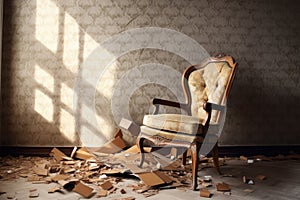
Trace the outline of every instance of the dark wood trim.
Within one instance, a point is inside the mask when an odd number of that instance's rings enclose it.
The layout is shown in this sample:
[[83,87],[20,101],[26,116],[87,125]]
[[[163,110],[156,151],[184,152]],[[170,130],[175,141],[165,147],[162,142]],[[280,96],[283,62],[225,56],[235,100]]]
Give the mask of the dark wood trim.
[[[40,156],[42,157],[49,156],[49,154],[54,147],[30,147],[12,146],[1,146],[0,149],[0,156],[8,156],[6,155],[17,156],[21,155],[28,156]],[[57,147],[60,151],[64,152],[66,155],[70,155],[73,149],[73,147]]]
[[[221,158],[225,156],[230,157],[238,157],[242,155],[247,156],[261,155],[270,156],[275,156],[280,154],[287,155],[292,153],[296,153],[300,154],[300,145],[285,145],[281,146],[220,146],[218,150]],[[8,156],[6,155],[17,156],[21,155],[28,156],[48,156],[50,152],[54,147],[32,147],[0,146],[0,156]],[[74,147],[56,147],[67,155],[70,155]]]
[[262,155],[269,156],[275,156],[280,154],[287,155],[293,153],[300,153],[300,145],[283,145],[279,146],[220,146],[219,149],[219,153],[221,157],[227,156],[228,157],[235,157],[243,155],[246,156]]

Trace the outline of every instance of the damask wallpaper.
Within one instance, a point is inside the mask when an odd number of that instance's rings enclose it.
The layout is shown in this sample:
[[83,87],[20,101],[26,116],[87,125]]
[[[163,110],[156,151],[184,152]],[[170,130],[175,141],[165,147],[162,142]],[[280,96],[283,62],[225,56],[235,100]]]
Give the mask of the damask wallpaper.
[[[146,48],[133,50],[120,55],[106,66],[100,64],[90,71],[83,70],[88,64],[87,59],[96,64],[107,52],[100,47],[112,37],[137,28],[153,27],[171,30],[184,34],[201,45],[207,54],[201,54],[198,59],[201,60],[210,55],[221,53],[232,55],[239,63],[237,72],[228,102],[226,121],[220,141],[220,145],[286,145],[299,144],[300,96],[299,82],[300,72],[300,25],[299,2],[292,0],[283,1],[255,0],[249,1],[235,0],[104,0],[4,0],[4,7],[2,70],[1,76],[2,114],[1,144],[15,146],[67,146],[80,145],[82,134],[87,134],[87,141],[94,141],[93,134],[102,134],[100,139],[104,142],[112,137],[121,117],[129,118],[138,124],[142,123],[143,115],[151,111],[151,99],[155,97],[183,101],[183,97],[175,88],[181,88],[180,75],[187,66],[191,64],[186,58],[163,49]],[[92,84],[89,79],[79,82],[83,76],[90,77],[99,71],[103,71],[92,87],[94,96],[87,95],[83,90]],[[166,112],[179,112],[170,108],[166,108]],[[77,112],[84,109],[85,113]],[[78,83],[83,83],[82,89]],[[90,120],[96,121],[91,125]]]

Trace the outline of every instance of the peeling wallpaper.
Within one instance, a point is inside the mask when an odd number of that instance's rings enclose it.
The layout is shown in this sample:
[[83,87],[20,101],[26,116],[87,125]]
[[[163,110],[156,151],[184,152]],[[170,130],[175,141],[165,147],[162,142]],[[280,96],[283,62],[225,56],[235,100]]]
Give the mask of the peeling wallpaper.
[[[97,47],[109,37],[134,28],[151,27],[168,28],[185,34],[199,43],[211,56],[221,52],[234,56],[239,64],[237,73],[228,101],[227,117],[220,143],[222,145],[286,145],[299,144],[300,96],[299,82],[300,72],[300,25],[299,2],[291,0],[283,1],[277,0],[273,1],[261,0],[246,1],[238,0],[223,1],[219,0],[165,0],[161,1],[151,0],[67,0],[5,0],[4,7],[2,69],[1,77],[2,113],[1,144],[15,146],[67,146],[80,145],[80,140],[75,126],[74,100],[76,80],[84,62]],[[154,49],[143,49],[133,51],[121,56],[111,64],[95,88],[95,109],[89,104],[85,105],[97,114],[99,126],[103,127],[105,141],[112,137],[121,115],[129,117],[138,124],[142,123],[143,115],[152,110],[150,100],[155,97],[176,100],[176,93],[165,86],[153,83],[146,84],[132,91],[127,91],[131,80],[119,85],[121,78],[136,67],[149,63],[157,63],[168,66],[180,73],[191,63],[181,57],[166,51]],[[111,108],[113,96],[115,105],[122,105],[122,96],[127,92],[132,92],[128,104],[129,112],[115,117]],[[162,74],[168,82],[177,87],[181,81],[168,74]],[[136,81],[145,77],[147,69],[144,73],[136,74],[131,78]],[[89,126],[88,120],[82,122],[92,133],[96,127]],[[121,92],[114,96],[113,91],[118,86]],[[166,108],[166,112],[179,112],[170,108]],[[78,98],[84,98],[84,94],[79,94]]]

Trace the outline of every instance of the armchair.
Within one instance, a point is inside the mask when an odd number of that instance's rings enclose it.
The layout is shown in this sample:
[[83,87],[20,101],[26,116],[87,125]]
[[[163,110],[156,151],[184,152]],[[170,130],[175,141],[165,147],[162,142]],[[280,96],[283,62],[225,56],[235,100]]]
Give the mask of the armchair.
[[[150,140],[154,146],[161,147],[167,145],[179,148],[190,149],[192,161],[192,189],[197,190],[197,179],[199,159],[199,151],[208,132],[215,131],[220,123],[222,114],[224,110],[229,92],[235,73],[237,64],[231,56],[216,56],[208,59],[204,62],[198,65],[189,66],[184,72],[182,76],[182,86],[186,101],[183,103],[160,99],[153,99],[153,104],[156,108],[153,114],[144,116],[143,125],[137,139],[137,145],[141,153],[140,167],[142,167],[144,160],[144,140]],[[158,114],[160,105],[166,106],[170,106],[179,108],[185,111],[188,115],[180,114]],[[217,142],[211,151],[216,169],[220,173],[218,150]],[[186,164],[186,150],[183,154],[183,164]]]

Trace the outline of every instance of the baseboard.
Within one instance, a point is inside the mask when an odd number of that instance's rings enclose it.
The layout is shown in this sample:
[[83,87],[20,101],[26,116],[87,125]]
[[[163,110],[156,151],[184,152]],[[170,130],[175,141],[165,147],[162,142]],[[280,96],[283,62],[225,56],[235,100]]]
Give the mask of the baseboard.
[[[261,155],[270,156],[275,156],[281,154],[285,155],[293,153],[300,153],[300,145],[294,145],[290,146],[220,146],[219,149],[219,155],[222,157],[226,156],[229,157],[237,157],[242,155],[247,156]],[[7,146],[3,146],[1,147],[0,148],[0,156],[5,156],[9,155],[14,156],[21,156],[19,155],[28,156],[48,156],[53,147],[25,147]],[[67,155],[70,155],[73,149],[73,147],[56,147]]]
[[269,156],[275,156],[280,154],[285,155],[291,154],[294,153],[300,153],[300,145],[283,145],[281,146],[220,146],[219,149],[219,153],[221,157],[227,156],[228,157],[235,157],[243,155],[246,156],[262,155]]
[[[40,156],[42,157],[49,156],[49,154],[54,147],[30,147],[12,146],[4,146],[0,147],[0,156],[6,156],[10,155],[11,156],[21,156],[19,155],[28,156]],[[70,155],[73,149],[73,147],[56,147],[67,155]]]

